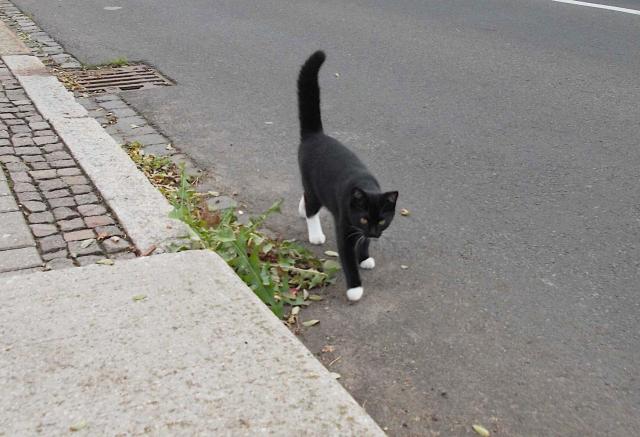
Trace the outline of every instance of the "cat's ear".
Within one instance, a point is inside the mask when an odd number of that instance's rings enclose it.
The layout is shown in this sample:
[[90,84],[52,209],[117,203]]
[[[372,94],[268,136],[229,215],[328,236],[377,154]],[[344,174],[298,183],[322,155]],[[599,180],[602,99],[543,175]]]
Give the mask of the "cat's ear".
[[398,191],[391,191],[383,194],[385,201],[388,203],[395,205],[398,197]]
[[352,190],[351,197],[351,205],[362,209],[366,209],[367,201],[367,197],[364,191],[356,187]]

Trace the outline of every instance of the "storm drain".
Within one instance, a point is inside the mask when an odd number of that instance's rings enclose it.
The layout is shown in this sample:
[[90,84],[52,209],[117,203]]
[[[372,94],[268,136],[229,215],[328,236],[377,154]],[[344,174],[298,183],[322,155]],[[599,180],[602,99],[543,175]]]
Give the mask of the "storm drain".
[[135,90],[142,90],[173,85],[173,83],[148,65],[139,64],[119,67],[104,68],[95,70],[67,71],[72,76],[77,90],[89,93],[100,93]]

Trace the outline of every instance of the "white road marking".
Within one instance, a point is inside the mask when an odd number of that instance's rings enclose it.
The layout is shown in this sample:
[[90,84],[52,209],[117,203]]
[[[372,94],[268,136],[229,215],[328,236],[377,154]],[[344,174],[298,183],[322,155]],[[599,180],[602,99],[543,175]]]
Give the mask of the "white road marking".
[[551,0],[557,2],[589,7],[596,8],[604,9],[621,12],[638,15],[640,15],[640,10],[637,10],[606,5],[579,1],[569,0]]

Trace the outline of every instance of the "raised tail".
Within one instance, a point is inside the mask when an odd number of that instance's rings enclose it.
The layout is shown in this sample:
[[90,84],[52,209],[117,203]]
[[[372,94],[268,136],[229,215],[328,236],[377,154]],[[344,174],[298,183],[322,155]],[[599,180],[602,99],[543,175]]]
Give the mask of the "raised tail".
[[324,51],[316,51],[307,60],[301,68],[298,79],[298,97],[300,128],[302,137],[319,132],[323,130],[321,118],[320,101],[320,92],[318,82],[318,72],[326,57]]

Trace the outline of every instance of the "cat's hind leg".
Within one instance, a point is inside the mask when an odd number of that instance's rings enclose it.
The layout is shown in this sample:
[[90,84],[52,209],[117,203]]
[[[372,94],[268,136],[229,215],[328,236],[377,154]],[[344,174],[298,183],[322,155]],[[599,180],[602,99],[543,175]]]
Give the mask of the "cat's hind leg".
[[320,202],[312,195],[305,193],[300,202],[299,209],[299,213],[301,213],[300,209],[304,206],[304,217],[306,218],[309,238],[309,243],[317,245],[324,244],[326,240],[326,237],[322,230],[322,227],[320,222],[319,213],[321,206]]

